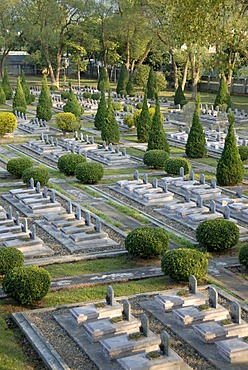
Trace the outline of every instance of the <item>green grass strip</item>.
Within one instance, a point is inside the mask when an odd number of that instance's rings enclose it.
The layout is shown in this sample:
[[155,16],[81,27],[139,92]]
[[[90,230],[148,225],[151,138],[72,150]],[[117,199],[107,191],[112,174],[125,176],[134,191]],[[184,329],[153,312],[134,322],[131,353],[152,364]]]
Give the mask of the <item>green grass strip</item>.
[[108,200],[106,203],[118,210],[118,211],[135,219],[145,224],[149,224],[150,222],[147,218],[143,216],[137,211],[127,206],[122,205],[115,202],[111,200]]
[[84,204],[84,208],[88,209],[88,210],[96,215],[106,222],[118,228],[122,226],[122,224],[118,221],[116,221],[111,218],[107,216],[103,212],[98,210],[91,206],[85,205]]

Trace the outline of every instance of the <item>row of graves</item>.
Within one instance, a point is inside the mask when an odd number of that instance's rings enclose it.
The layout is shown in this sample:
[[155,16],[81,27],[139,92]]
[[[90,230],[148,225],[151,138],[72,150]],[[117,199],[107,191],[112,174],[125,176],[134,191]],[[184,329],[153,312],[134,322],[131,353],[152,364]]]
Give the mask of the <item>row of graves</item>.
[[[50,248],[45,246],[41,239],[36,236],[36,232],[35,225],[40,227],[48,234],[52,236],[63,248],[66,253],[87,253],[92,251],[96,252],[110,250],[120,250],[119,244],[110,238],[107,232],[103,231],[100,219],[97,216],[83,208],[78,203],[72,203],[69,199],[52,189],[45,187],[41,189],[40,184],[34,185],[33,179],[31,179],[29,188],[25,188],[13,189],[1,196],[6,201],[16,210],[15,217],[12,217],[12,211],[9,210],[7,216],[2,216],[2,222],[3,226],[0,226],[0,241],[5,247],[14,246],[23,251],[26,257],[38,257],[42,255],[53,255],[54,251]],[[32,219],[31,232],[27,227],[27,218]],[[26,217],[21,225],[18,211]]]
[[[183,167],[181,169],[179,177],[162,177],[159,181],[155,178],[148,180],[147,174],[141,179],[137,170],[135,171],[133,180],[123,180],[117,181],[115,185],[110,187],[111,189],[131,199],[140,204],[147,206],[156,206],[155,212],[165,217],[176,221],[195,231],[200,222],[218,218],[222,218],[236,223],[240,231],[240,240],[244,241],[248,239],[248,235],[247,228],[241,225],[247,225],[248,221],[248,198],[242,195],[242,187],[237,187],[236,194],[232,196],[223,195],[221,188],[216,186],[216,180],[213,178],[210,183],[206,183],[204,174],[200,175],[200,180],[194,179],[194,171],[190,170],[189,179],[185,179]],[[178,196],[183,197],[184,201],[180,201]]]
[[[150,314],[161,322],[163,326],[160,337],[150,330],[148,317],[144,312],[138,320],[131,312],[131,303],[126,299],[119,302],[114,298],[114,292],[111,286],[107,286],[106,300],[87,304],[83,303],[62,310],[56,309],[52,315],[57,323],[78,346],[79,351],[84,351],[100,370],[186,370],[191,368],[170,346],[170,336],[166,331],[167,327],[182,340],[189,344],[202,356],[218,369],[235,370],[246,370],[248,365],[248,344],[246,340],[248,335],[248,323],[241,319],[241,307],[237,301],[231,301],[229,310],[218,303],[218,292],[214,286],[204,287],[199,291],[195,277],[190,275],[189,282],[189,289],[164,291],[139,300],[139,304],[144,311]],[[32,340],[34,331],[42,337],[42,334],[32,321],[32,315],[21,312],[13,314],[15,320],[20,327],[24,331],[45,361],[50,369],[60,368],[69,369],[66,363],[67,358],[61,358],[56,352],[54,348],[50,349],[55,359],[65,367],[52,367],[38,342]],[[32,329],[28,332],[23,325],[28,321]],[[48,344],[46,338],[43,338],[43,346]]]
[[29,134],[35,134],[35,135],[43,133],[43,134],[48,133],[49,133],[50,127],[48,126],[46,121],[41,119],[35,118],[29,119],[25,113],[16,111],[14,113],[17,119],[18,125],[17,124],[18,129],[23,131]]

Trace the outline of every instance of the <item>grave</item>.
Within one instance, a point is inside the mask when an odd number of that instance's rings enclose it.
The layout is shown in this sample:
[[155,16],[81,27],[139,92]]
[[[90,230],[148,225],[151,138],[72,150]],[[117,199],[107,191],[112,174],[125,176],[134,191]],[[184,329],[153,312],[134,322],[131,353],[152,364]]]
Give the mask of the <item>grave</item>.
[[241,338],[235,338],[217,342],[216,343],[217,350],[219,355],[223,358],[229,363],[236,365],[241,365],[245,366],[245,364],[248,368],[248,343]]

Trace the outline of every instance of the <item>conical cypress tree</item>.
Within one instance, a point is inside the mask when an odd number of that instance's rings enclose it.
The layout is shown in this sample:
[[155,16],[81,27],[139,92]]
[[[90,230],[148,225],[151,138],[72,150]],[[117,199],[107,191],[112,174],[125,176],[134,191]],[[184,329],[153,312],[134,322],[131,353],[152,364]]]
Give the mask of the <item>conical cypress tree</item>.
[[13,92],[13,91],[8,78],[7,70],[5,67],[4,72],[4,73],[2,81],[2,87],[5,93],[6,99],[9,100],[12,98]]
[[174,104],[176,105],[181,104],[181,102],[186,100],[185,98],[184,91],[183,93],[181,82],[179,81],[177,90],[176,90],[174,98]]
[[17,78],[17,82],[16,91],[13,100],[13,102],[12,107],[14,112],[17,107],[23,107],[26,111],[27,105],[24,92],[22,88],[21,81],[20,82],[20,77]]
[[101,97],[98,106],[97,112],[95,116],[94,123],[95,127],[100,130],[101,130],[103,124],[106,116],[107,110],[107,108],[105,96],[105,91],[103,88],[101,91]]
[[101,83],[103,80],[105,88],[105,89],[109,91],[110,85],[109,79],[107,71],[105,67],[101,67],[100,70],[100,74],[97,87],[97,88],[100,92],[102,88],[101,87]]
[[229,127],[225,142],[224,148],[221,157],[219,161],[218,161],[216,174],[217,184],[221,186],[232,185],[238,184],[238,183],[242,182],[244,175],[244,169],[242,161],[240,157],[238,148],[236,144],[236,140],[234,132],[234,115],[231,111],[228,116],[229,123]]
[[24,92],[27,105],[31,103],[32,101],[30,90],[26,81],[26,79],[24,71],[22,71],[21,78],[21,84],[23,91]]
[[78,118],[80,118],[82,110],[81,106],[78,101],[71,88],[70,86],[70,89],[67,101],[65,105],[63,106],[63,110],[64,112],[68,112],[72,113]]
[[120,74],[118,79],[117,86],[116,90],[117,94],[127,95],[126,87],[128,80],[128,75],[127,70],[124,64],[123,64],[121,68]]
[[222,74],[219,86],[219,88],[214,104],[214,108],[216,108],[218,106],[225,105],[227,106],[226,110],[227,112],[230,107],[231,109],[231,100],[230,95],[226,81],[225,77]]
[[149,99],[153,99],[155,97],[156,91],[156,80],[153,69],[151,67],[149,73],[149,74],[147,82],[147,98]]
[[114,143],[118,143],[120,139],[120,134],[118,125],[115,116],[114,110],[112,105],[111,96],[109,92],[108,101],[108,105],[105,119],[102,126],[101,136],[102,140],[106,142],[107,144]]
[[127,83],[126,88],[127,95],[132,96],[130,97],[135,96],[135,92],[133,82],[132,77],[130,76]]
[[147,103],[147,91],[145,90],[144,98],[143,103],[142,110],[140,115],[138,119],[137,126],[137,137],[140,142],[147,142],[149,138],[149,133],[151,125],[151,119]]
[[51,99],[50,94],[47,83],[47,79],[45,75],[44,74],[42,81],[42,88],[39,97],[36,113],[37,118],[42,119],[48,121],[51,119],[52,115],[52,103]]
[[201,95],[197,94],[195,106],[195,110],[193,116],[192,125],[189,133],[185,151],[187,156],[191,158],[201,158],[207,155],[206,144],[205,135],[203,129],[200,119],[200,96]]
[[163,150],[169,153],[170,149],[169,148],[169,143],[168,145],[166,134],[164,130],[163,125],[161,122],[160,109],[160,107],[157,94],[156,95],[156,102],[155,113],[153,117],[150,129],[149,134],[148,144],[147,151],[156,149]]
[[5,92],[4,91],[1,85],[0,86],[0,104],[5,104],[6,100]]

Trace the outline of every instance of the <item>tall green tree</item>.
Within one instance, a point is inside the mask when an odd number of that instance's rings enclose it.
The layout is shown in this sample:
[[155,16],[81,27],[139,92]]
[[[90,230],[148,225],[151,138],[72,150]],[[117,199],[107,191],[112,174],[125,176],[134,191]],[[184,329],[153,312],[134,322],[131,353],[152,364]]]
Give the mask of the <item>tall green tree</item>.
[[101,88],[101,97],[98,106],[97,112],[95,116],[94,122],[94,126],[98,129],[101,130],[101,129],[106,117],[107,109],[106,101],[105,96],[105,90],[102,85]]
[[47,78],[44,74],[42,81],[42,86],[37,106],[36,114],[37,118],[42,119],[48,121],[51,119],[52,115],[52,103],[49,90],[47,83]]
[[101,90],[101,84],[103,81],[105,89],[109,91],[110,85],[109,79],[107,71],[105,67],[101,67],[100,70],[100,74],[97,87],[100,92]]
[[15,94],[13,100],[13,102],[12,106],[14,112],[17,107],[23,107],[26,111],[27,105],[25,95],[22,87],[20,77],[18,77],[17,80],[17,84]]
[[195,105],[195,109],[194,111],[192,123],[188,137],[188,138],[185,151],[187,156],[191,158],[201,158],[207,155],[205,136],[200,118],[200,96],[201,95],[197,94]]
[[143,103],[142,110],[137,122],[137,137],[140,142],[147,142],[149,138],[149,133],[151,125],[151,118],[149,112],[147,101],[147,91],[145,90],[144,98]]
[[0,104],[5,104],[6,100],[5,92],[4,91],[1,85],[0,86]]
[[170,150],[165,131],[164,130],[163,125],[161,121],[160,108],[159,102],[157,94],[156,95],[156,102],[155,113],[153,117],[149,133],[148,145],[147,150],[152,150],[156,149],[163,150],[169,153]]
[[182,89],[182,85],[180,81],[179,80],[178,85],[177,90],[176,90],[174,98],[174,104],[177,105],[181,104],[181,102],[185,101],[185,97],[184,93]]
[[128,73],[125,65],[123,64],[121,68],[119,76],[116,90],[117,94],[127,95],[126,87],[128,80]]
[[147,98],[149,99],[153,99],[155,97],[156,91],[157,90],[155,74],[154,73],[153,68],[150,68],[147,84]]
[[214,108],[216,108],[218,106],[226,106],[226,110],[227,112],[230,107],[231,109],[231,100],[230,95],[226,81],[225,77],[222,75],[220,80],[218,93],[217,93],[214,104]]
[[68,98],[66,103],[63,107],[63,111],[66,112],[70,112],[74,114],[77,118],[80,118],[82,110],[81,106],[78,101],[71,88],[70,86],[70,88]]
[[244,168],[239,152],[238,148],[236,144],[236,140],[234,132],[234,123],[235,119],[234,115],[231,111],[228,116],[229,124],[228,132],[226,137],[223,151],[220,160],[218,161],[216,173],[217,184],[221,186],[225,186],[234,185],[242,182],[244,175]]
[[126,89],[127,95],[133,97],[131,96],[135,96],[135,92],[133,83],[133,79],[132,76],[129,76],[128,83],[127,81]]
[[102,126],[101,135],[102,140],[106,142],[107,144],[114,143],[118,143],[120,139],[120,134],[118,124],[116,120],[114,111],[111,98],[110,92],[109,91],[108,101],[108,105],[105,119]]
[[9,81],[7,70],[8,69],[4,68],[4,72],[2,82],[2,87],[3,89],[7,100],[10,100],[12,98],[13,92],[12,87]]
[[27,105],[31,103],[32,101],[32,99],[29,87],[27,83],[24,71],[22,71],[21,78],[21,84],[23,91],[24,92]]

